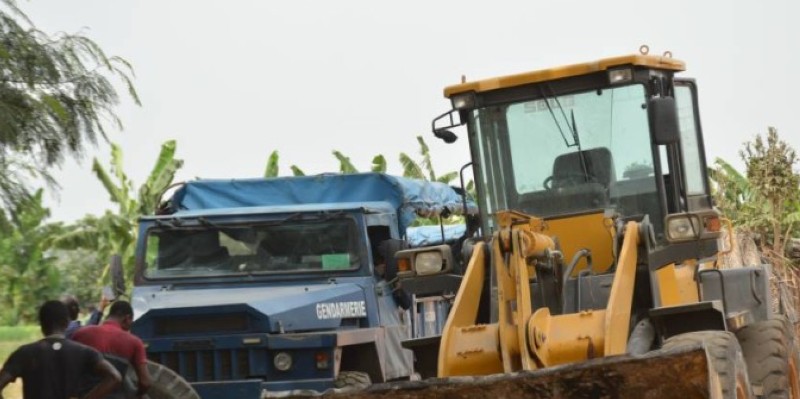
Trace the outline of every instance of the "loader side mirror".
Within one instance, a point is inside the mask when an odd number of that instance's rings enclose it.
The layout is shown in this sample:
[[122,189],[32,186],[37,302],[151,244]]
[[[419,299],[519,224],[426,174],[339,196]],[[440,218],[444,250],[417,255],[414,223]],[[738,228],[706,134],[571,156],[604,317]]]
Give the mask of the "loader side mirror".
[[124,272],[122,263],[122,259],[120,255],[112,255],[110,262],[109,271],[111,276],[112,286],[113,293],[115,297],[119,297],[125,294],[125,283]]
[[434,132],[434,136],[442,140],[446,143],[449,144],[453,143],[458,140],[456,139],[458,138],[456,134],[449,130],[443,129],[441,130],[435,130]]
[[660,145],[665,145],[678,143],[680,139],[680,129],[678,121],[676,100],[672,97],[654,97],[649,100],[647,105],[649,122],[650,128],[653,133],[655,144]]

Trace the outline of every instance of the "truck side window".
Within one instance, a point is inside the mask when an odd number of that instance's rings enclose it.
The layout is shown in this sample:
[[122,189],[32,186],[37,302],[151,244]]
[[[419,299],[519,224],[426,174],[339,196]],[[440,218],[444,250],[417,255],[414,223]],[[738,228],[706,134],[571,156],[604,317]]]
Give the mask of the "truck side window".
[[386,260],[379,247],[382,241],[392,238],[391,237],[390,231],[388,226],[369,226],[367,230],[375,273],[377,276],[383,278],[385,274]]

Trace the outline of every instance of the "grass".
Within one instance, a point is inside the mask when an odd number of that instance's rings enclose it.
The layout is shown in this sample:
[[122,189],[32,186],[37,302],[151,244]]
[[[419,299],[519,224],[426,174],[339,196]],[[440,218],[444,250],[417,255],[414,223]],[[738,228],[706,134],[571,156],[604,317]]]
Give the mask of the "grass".
[[[8,356],[21,345],[32,342],[41,337],[41,333],[38,326],[0,326],[0,364],[4,364]],[[19,380],[9,385],[3,391],[1,396],[5,399],[22,399],[21,384]]]

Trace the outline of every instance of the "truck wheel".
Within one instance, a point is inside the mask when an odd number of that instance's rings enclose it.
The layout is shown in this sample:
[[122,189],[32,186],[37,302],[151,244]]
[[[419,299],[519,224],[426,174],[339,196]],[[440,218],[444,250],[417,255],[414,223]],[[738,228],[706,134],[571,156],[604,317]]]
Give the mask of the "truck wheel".
[[[712,369],[708,373],[712,376],[711,381],[718,380],[723,399],[748,399],[753,397],[751,388],[747,373],[747,368],[742,351],[734,334],[724,331],[700,331],[677,335],[666,340],[662,348],[666,350],[701,344],[705,347],[710,361],[709,365]],[[714,384],[710,384],[710,388],[714,388]],[[710,397],[716,397],[711,392]]]
[[798,372],[800,365],[800,357],[793,334],[790,329],[790,325],[786,317],[754,323],[743,328],[736,333],[741,345],[748,368],[749,377],[757,394],[764,398],[787,398],[800,399],[800,384]]
[[[151,386],[146,395],[149,399],[200,399],[200,397],[189,383],[174,371],[165,366],[148,360],[147,363],[147,369],[151,379]],[[133,386],[136,386],[137,381],[136,374],[130,367],[125,378],[130,378],[133,382]]]
[[368,374],[364,372],[354,371],[341,371],[336,379],[334,383],[334,387],[348,391],[352,391],[363,390],[371,385],[371,380]]

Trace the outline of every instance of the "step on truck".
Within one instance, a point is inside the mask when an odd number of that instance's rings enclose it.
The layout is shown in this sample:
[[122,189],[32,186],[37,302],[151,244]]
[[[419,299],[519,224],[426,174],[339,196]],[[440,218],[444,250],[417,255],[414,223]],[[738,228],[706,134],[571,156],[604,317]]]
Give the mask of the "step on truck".
[[[399,271],[395,254],[408,248],[409,225],[417,218],[475,213],[477,208],[446,184],[406,179],[382,174],[365,174],[232,180],[195,180],[180,186],[157,215],[141,217],[132,300],[135,316],[132,332],[144,340],[153,373],[169,372],[166,383],[188,392],[187,383],[204,399],[221,398],[247,399],[303,393],[319,393],[335,388],[362,387],[374,383],[415,377],[411,350],[401,348],[401,342],[414,338],[420,330],[408,309],[413,299],[393,285]],[[442,269],[445,262],[455,263],[449,250],[427,260],[429,267]],[[440,243],[453,242],[453,233],[467,235],[466,230],[441,227]],[[160,388],[162,396],[193,397],[171,392]],[[423,242],[436,241],[429,228]]]

